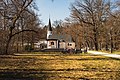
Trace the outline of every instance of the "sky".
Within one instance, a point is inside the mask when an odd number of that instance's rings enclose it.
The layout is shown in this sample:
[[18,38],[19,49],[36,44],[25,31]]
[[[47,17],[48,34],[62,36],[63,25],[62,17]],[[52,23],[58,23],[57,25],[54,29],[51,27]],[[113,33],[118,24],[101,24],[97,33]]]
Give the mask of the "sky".
[[37,14],[41,15],[40,18],[42,20],[43,24],[48,24],[49,17],[51,20],[51,22],[58,20],[63,20],[67,17],[69,17],[70,13],[70,4],[76,0],[54,0],[52,3],[52,0],[36,0],[36,3],[38,7],[39,11],[37,11]]

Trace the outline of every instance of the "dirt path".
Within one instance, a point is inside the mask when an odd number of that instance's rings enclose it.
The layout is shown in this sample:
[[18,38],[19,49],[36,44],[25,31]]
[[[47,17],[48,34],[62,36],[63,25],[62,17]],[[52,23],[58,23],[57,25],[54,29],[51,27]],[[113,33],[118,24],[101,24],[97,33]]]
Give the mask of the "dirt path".
[[95,54],[96,55],[100,55],[108,57],[117,58],[115,59],[120,59],[120,55],[118,54],[111,54],[103,52],[93,51],[88,51],[88,53]]

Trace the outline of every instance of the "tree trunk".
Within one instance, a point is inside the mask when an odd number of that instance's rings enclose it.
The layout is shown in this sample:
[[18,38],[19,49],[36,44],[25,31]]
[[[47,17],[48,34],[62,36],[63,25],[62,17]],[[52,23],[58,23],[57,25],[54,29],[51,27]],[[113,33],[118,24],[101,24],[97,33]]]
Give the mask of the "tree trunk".
[[99,49],[102,50],[102,42],[100,42],[99,45]]
[[113,50],[113,40],[112,35],[112,31],[110,31],[110,47],[111,47],[110,51],[112,54]]
[[[109,49],[108,48],[109,43],[108,44],[109,40],[108,40],[108,37],[106,37],[106,41],[105,40],[106,44],[105,44],[105,48],[107,52]],[[107,34],[107,33],[106,33]],[[107,36],[108,36],[108,35]]]
[[96,36],[95,38],[95,43],[94,41],[95,46],[95,50],[98,51],[98,42]]
[[95,50],[98,51],[98,41],[97,36],[97,32],[98,31],[94,30],[94,40]]
[[9,53],[8,52],[9,46],[12,36],[9,36],[8,40],[6,44],[6,47],[5,50],[6,48],[5,53],[7,56]]

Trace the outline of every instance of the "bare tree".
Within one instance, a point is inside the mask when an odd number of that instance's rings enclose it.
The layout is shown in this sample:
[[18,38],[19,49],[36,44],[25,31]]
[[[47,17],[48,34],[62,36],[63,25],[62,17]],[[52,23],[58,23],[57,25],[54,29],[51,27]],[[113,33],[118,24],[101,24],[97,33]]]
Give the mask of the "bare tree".
[[109,1],[103,0],[76,0],[76,1],[72,6],[71,10],[71,14],[72,18],[76,18],[78,21],[88,25],[90,28],[91,26],[90,31],[92,31],[91,41],[92,40],[93,40],[95,48],[95,50],[98,50],[99,46],[98,45],[98,41],[100,30],[103,26],[102,25],[107,18],[108,16],[107,17],[107,13],[106,9],[108,8],[109,4],[108,5]]
[[7,1],[2,0],[2,2],[0,2],[4,5],[2,6],[1,7],[2,10],[0,11],[0,15],[9,23],[5,26],[8,26],[4,28],[6,28],[8,32],[7,31],[7,36],[6,47],[5,54],[8,54],[8,51],[9,45],[11,41],[14,36],[23,32],[30,31],[32,31],[37,32],[32,29],[19,29],[19,31],[16,31],[17,27],[19,27],[19,23],[21,16],[23,17],[25,17],[21,15],[24,14],[26,11],[28,15],[29,14],[33,15],[30,10],[31,5],[33,1],[34,0],[18,0],[20,1],[12,0],[5,0]]

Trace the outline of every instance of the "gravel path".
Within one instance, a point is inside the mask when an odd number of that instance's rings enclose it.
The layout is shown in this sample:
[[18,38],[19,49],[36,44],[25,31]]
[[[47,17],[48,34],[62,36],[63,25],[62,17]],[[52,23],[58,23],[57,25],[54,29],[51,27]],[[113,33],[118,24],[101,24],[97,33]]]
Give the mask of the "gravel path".
[[117,58],[115,59],[120,59],[120,55],[118,54],[112,54],[103,52],[93,51],[88,51],[88,53],[95,54],[96,55],[100,55],[108,57]]

